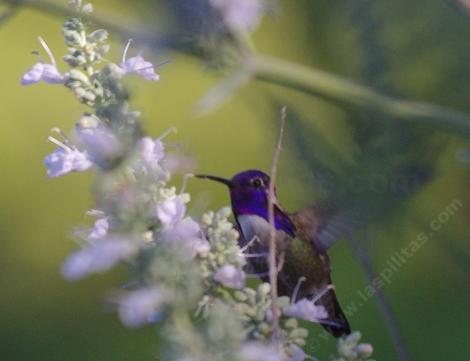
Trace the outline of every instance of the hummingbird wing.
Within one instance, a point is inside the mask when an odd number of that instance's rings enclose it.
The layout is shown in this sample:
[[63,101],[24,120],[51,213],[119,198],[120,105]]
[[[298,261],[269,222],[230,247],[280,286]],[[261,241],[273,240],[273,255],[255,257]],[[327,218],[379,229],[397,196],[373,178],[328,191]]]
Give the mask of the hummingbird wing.
[[339,239],[344,236],[351,234],[360,224],[359,220],[354,218],[353,213],[349,213],[342,211],[331,202],[325,201],[314,206],[308,207],[289,215],[297,229],[297,236],[301,239],[315,246],[318,251],[323,252],[327,250]]
[[[327,253],[318,249],[313,240],[311,227],[321,229],[321,225],[316,218],[312,218],[312,213],[311,208],[299,212],[293,220],[296,227],[296,238],[289,244],[284,253],[283,261],[283,265],[278,276],[278,291],[280,295],[288,296],[295,301],[304,298],[315,300],[315,303],[324,307],[328,316],[323,320],[320,323],[329,333],[336,337],[350,333],[350,328],[346,317],[341,309],[334,290],[330,289],[319,298],[315,298],[324,292],[327,287],[332,284],[331,275],[330,259]],[[308,221],[309,225],[305,228],[304,223]],[[315,234],[322,233],[318,229]],[[309,224],[317,221],[316,225]]]

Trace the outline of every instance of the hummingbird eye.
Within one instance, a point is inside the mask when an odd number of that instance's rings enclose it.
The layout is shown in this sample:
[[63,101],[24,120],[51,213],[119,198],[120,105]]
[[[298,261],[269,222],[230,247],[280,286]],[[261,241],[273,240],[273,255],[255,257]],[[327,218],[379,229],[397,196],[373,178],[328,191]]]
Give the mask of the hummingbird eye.
[[257,188],[260,188],[264,186],[264,182],[263,181],[261,178],[256,178],[252,180],[252,185]]

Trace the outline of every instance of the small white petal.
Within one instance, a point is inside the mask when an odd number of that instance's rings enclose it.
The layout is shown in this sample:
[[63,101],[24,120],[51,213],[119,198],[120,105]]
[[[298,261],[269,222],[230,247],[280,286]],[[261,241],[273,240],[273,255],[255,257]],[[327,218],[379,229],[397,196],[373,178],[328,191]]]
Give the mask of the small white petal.
[[135,73],[141,76],[147,80],[155,81],[159,80],[159,75],[155,73],[153,64],[145,60],[140,54],[136,56],[128,59],[121,63],[120,67],[123,74]]
[[99,273],[107,271],[118,262],[129,258],[134,255],[137,249],[135,244],[133,244],[127,240],[119,238],[107,238],[109,239],[104,239],[97,243],[88,245],[80,250],[73,253],[67,258],[62,267],[62,273],[65,278],[71,280],[77,280],[83,278],[89,274],[94,273]]
[[199,224],[189,217],[186,218],[178,222],[172,226],[161,231],[159,238],[164,242],[178,244],[181,248],[182,252],[188,259],[192,259],[197,255],[210,251],[210,246],[208,242],[205,238]]
[[59,147],[57,150],[49,154],[45,157],[44,162],[47,168],[47,175],[50,177],[55,177],[63,175],[72,171],[72,162],[70,161],[69,152]]
[[173,199],[162,201],[156,205],[156,215],[160,221],[164,225],[170,225],[174,224],[183,219],[186,210],[186,206],[182,196],[178,196]]
[[285,361],[285,359],[281,353],[273,346],[266,345],[262,343],[258,342],[251,342],[244,345],[240,353],[243,360],[248,361]]
[[54,65],[50,64],[37,63],[24,74],[21,80],[21,85],[28,85],[40,82],[42,80],[47,83],[52,84],[59,84],[64,82],[65,78],[58,70]]
[[77,150],[73,150],[73,157],[74,155],[73,162],[73,171],[82,171],[86,170],[92,166],[92,164],[87,153],[85,152],[81,152]]
[[162,231],[162,240],[166,242],[181,241],[186,239],[195,238],[199,238],[201,234],[201,229],[198,223],[191,218],[187,217],[174,225],[174,226],[169,228]]
[[81,11],[83,12],[81,13],[87,14],[91,14],[93,11],[93,5],[90,3],[88,3],[83,6]]
[[44,64],[40,63],[36,63],[35,65],[24,74],[21,80],[21,85],[28,85],[36,83],[38,83],[42,78],[44,70]]
[[66,260],[62,266],[62,270],[61,270],[63,277],[69,280],[78,280],[88,275],[91,271],[91,266],[93,262],[93,257],[92,253],[83,249],[78,251],[71,254]]
[[137,71],[137,73],[147,80],[154,81],[160,80],[159,79],[159,75],[155,73],[153,66],[150,68],[144,68],[140,70]]
[[130,293],[119,301],[119,316],[122,323],[128,327],[135,328],[152,321],[157,315],[164,300],[161,291],[155,288],[146,288],[144,289],[137,290]]
[[56,67],[50,64],[44,64],[43,67],[42,80],[50,84],[59,84],[64,82],[64,76],[60,73]]
[[42,80],[47,83],[53,84],[62,83],[65,81],[65,77],[58,71],[54,57],[47,44],[42,37],[38,37],[39,41],[46,52],[50,58],[51,64],[39,63],[34,64],[32,68],[27,71],[23,76],[21,80],[21,85],[28,85],[32,84],[37,83]]
[[153,139],[149,137],[143,137],[139,142],[138,149],[139,147],[139,153],[141,157],[146,164],[150,168],[156,168],[159,162],[163,159],[164,155],[164,147],[162,142],[158,139]]
[[284,309],[284,314],[289,317],[298,318],[313,322],[318,322],[322,319],[328,318],[328,314],[326,310],[322,305],[318,306],[314,304],[314,302],[304,298],[292,305],[291,305]]
[[265,7],[264,4],[264,0],[209,0],[212,6],[220,11],[224,21],[227,25],[229,27],[236,30],[245,30],[252,31],[258,26]]
[[56,150],[45,157],[44,162],[47,168],[47,175],[50,177],[58,177],[73,171],[83,171],[87,169],[92,165],[88,158],[87,154],[76,149],[71,149],[57,148]]
[[367,359],[372,356],[373,352],[373,346],[367,343],[359,343],[354,349],[354,350],[361,359]]
[[122,147],[121,144],[115,135],[108,129],[104,126],[92,127],[84,127],[79,124],[76,128],[76,132],[80,140],[87,152],[91,161],[100,166],[105,166],[121,154]]
[[208,241],[204,239],[195,239],[191,245],[192,246],[191,253],[192,257],[209,252],[211,247]]
[[88,241],[92,241],[104,238],[107,234],[108,233],[109,225],[108,219],[107,217],[96,220],[95,222],[92,230],[88,237]]
[[214,280],[222,284],[227,287],[236,289],[240,289],[244,287],[245,281],[245,273],[234,266],[230,264],[226,264],[217,270],[214,275]]

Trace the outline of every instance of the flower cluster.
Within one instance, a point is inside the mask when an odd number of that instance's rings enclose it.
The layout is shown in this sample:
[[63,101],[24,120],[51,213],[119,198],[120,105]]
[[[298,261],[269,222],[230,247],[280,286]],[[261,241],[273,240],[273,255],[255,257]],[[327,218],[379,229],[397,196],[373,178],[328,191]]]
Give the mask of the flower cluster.
[[[271,311],[271,307],[272,301],[270,295],[270,285],[267,283],[262,283],[256,289],[248,288],[235,292],[233,296],[234,300],[234,308],[241,316],[245,329],[248,334],[249,338],[258,342],[265,343],[273,338],[273,331],[271,321],[272,316]],[[304,360],[305,354],[300,347],[305,346],[308,332],[305,328],[299,327],[298,323],[294,318],[290,318],[284,311],[282,320],[280,340],[281,342],[281,348],[285,355],[285,359],[292,360]],[[289,299],[285,297],[278,298],[278,304],[282,311],[289,307]],[[299,352],[302,356],[300,358]]]
[[361,333],[356,331],[342,339],[338,340],[338,351],[339,357],[334,359],[333,361],[374,361],[369,359],[373,352],[373,349],[371,345],[366,343],[360,343],[361,337],[362,337]]
[[[69,280],[78,280],[90,275],[107,271],[122,263],[132,270],[133,277],[127,288],[115,292],[112,300],[123,324],[132,328],[158,322],[166,341],[164,353],[169,360],[301,361],[307,358],[303,350],[308,333],[292,316],[316,322],[326,317],[325,308],[315,305],[315,300],[301,300],[293,305],[288,298],[280,298],[278,302],[282,312],[280,338],[273,343],[270,285],[264,282],[255,289],[246,286],[245,256],[238,244],[238,233],[228,220],[230,208],[205,213],[200,221],[188,215],[190,196],[184,189],[177,190],[170,182],[174,165],[168,166],[165,141],[172,129],[155,138],[143,135],[138,122],[139,113],[130,109],[127,92],[122,83],[122,76],[133,73],[152,81],[159,80],[153,66],[140,55],[126,58],[131,42],[127,44],[119,64],[106,61],[104,56],[109,50],[108,33],[101,29],[90,31],[79,15],[94,10],[90,4],[82,5],[81,0],[72,0],[71,5],[79,14],[66,20],[62,31],[68,50],[63,59],[70,68],[67,72],[61,73],[49,48],[41,37],[40,41],[50,60],[50,64],[39,62],[26,72],[21,81],[25,85],[40,82],[61,83],[71,90],[79,102],[89,107],[76,123],[69,137],[55,127],[56,137],[48,137],[58,148],[44,158],[48,176],[57,177],[73,172],[95,170],[95,207],[87,213],[95,219],[92,225],[76,232],[82,246],[66,259],[62,267],[62,275]],[[356,338],[347,338],[341,345],[340,356],[348,360],[353,353],[358,358],[367,353],[367,345],[357,343]]]
[[241,252],[237,242],[238,238],[238,233],[228,219],[231,212],[229,208],[222,208],[218,213],[210,212],[206,213],[202,218],[202,222],[209,241],[210,248],[199,256],[200,260],[201,273],[209,286],[214,281],[226,287],[237,289],[243,288],[245,284],[245,275],[242,268],[245,264],[245,259]]

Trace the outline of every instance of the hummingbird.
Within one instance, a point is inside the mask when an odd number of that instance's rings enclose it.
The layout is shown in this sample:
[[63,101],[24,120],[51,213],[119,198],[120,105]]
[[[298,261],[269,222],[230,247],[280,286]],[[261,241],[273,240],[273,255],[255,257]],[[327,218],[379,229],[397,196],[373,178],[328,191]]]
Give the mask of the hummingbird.
[[[275,198],[273,202],[277,266],[278,270],[277,284],[279,296],[288,296],[294,302],[298,299],[313,299],[331,285],[330,261],[323,244],[332,244],[331,239],[338,237],[338,232],[328,225],[327,221],[333,213],[333,209],[326,205],[321,205],[303,209],[293,213],[286,213]],[[227,185],[230,193],[232,209],[240,233],[239,242],[240,247],[248,250],[248,262],[252,270],[265,282],[269,282],[269,266],[267,260],[271,235],[271,227],[269,223],[269,201],[270,177],[261,170],[246,170],[235,175],[230,179],[210,175],[200,174],[195,177],[208,179]],[[350,327],[337,299],[335,292],[330,288],[316,303],[323,306],[327,312],[328,316],[321,325],[335,338],[350,333]]]

